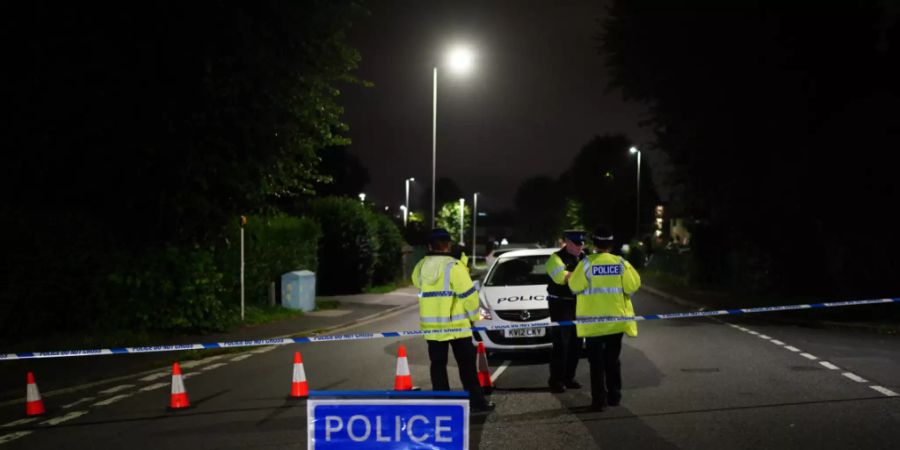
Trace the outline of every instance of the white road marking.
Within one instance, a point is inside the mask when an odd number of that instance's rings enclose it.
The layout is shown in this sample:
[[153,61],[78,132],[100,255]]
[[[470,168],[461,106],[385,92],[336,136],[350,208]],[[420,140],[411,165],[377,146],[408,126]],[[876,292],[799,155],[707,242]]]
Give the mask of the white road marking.
[[14,427],[14,426],[26,424],[31,422],[37,420],[37,417],[28,417],[30,418],[26,418],[14,421],[0,426],[0,428]]
[[861,383],[866,383],[869,382],[865,379],[853,373],[849,372],[844,372],[842,375],[856,382]]
[[261,354],[275,349],[278,346],[265,346],[267,347],[262,347],[258,349],[254,350],[253,350],[249,353],[260,354]]
[[251,353],[247,353],[247,354],[240,355],[235,357],[230,360],[232,362],[236,362],[241,361],[245,359],[252,357],[250,356],[255,356]]
[[168,383],[162,382],[164,383],[158,383],[146,386],[138,390],[141,392],[145,392],[161,388],[169,385],[169,383]]
[[93,400],[97,397],[86,397],[71,403],[62,406],[62,408],[67,409],[82,403],[88,402]]
[[827,361],[820,361],[819,363],[823,366],[831,370],[838,370],[841,369],[837,366]]
[[758,335],[761,334],[757,332],[752,330],[747,330],[748,333],[754,335]]
[[125,390],[134,387],[134,385],[126,384],[128,385],[121,385],[110,388],[99,392],[101,394],[110,394]]
[[785,348],[786,349],[793,352],[800,352],[800,349],[797,348],[792,346],[786,345]]
[[779,340],[772,339],[770,342],[776,345],[783,346],[785,345],[785,343]]
[[215,369],[226,365],[226,363],[218,363],[211,365],[200,370],[202,371],[207,371]]
[[213,361],[223,358],[226,355],[217,355],[193,361],[188,361],[180,364],[181,369],[191,368],[206,364]]
[[0,444],[7,443],[17,439],[28,435],[32,433],[32,431],[20,431],[0,436]]
[[162,373],[157,373],[149,375],[139,379],[139,381],[154,381],[154,380],[168,376],[170,374],[167,372],[160,372]]
[[134,394],[124,394],[116,396],[115,396],[97,403],[96,403],[91,406],[106,406],[119,401],[126,398],[127,398]]
[[52,426],[80,417],[90,412],[86,410],[81,410],[79,411],[73,411],[63,416],[48,420],[40,423]]
[[758,336],[759,338],[768,340],[772,339],[771,337],[766,335],[760,334]]
[[506,369],[509,365],[511,361],[504,361],[491,376],[492,383],[496,381],[496,380]]
[[895,397],[900,396],[900,394],[897,393],[881,386],[876,386],[872,385],[874,386],[870,386],[870,388],[879,392],[889,397]]
[[814,360],[818,359],[817,357],[808,353],[800,353],[801,356],[810,360]]

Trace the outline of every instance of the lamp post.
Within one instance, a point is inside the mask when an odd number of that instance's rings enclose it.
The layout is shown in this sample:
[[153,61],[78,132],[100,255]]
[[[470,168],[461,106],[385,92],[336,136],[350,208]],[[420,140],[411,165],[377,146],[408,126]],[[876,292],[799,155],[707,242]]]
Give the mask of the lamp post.
[[[436,140],[437,90],[438,68],[436,65],[433,69],[433,135],[432,158],[432,202],[431,206],[432,228],[435,227],[436,172]],[[448,66],[454,71],[458,73],[467,73],[471,68],[474,58],[473,54],[467,49],[463,47],[457,47],[450,52],[448,56]]]
[[640,240],[639,227],[639,219],[640,209],[639,205],[640,199],[640,174],[641,154],[640,150],[633,146],[629,150],[630,153],[637,155],[637,175],[636,190],[637,194],[636,201],[636,230],[635,237]]
[[403,209],[404,211],[403,219],[404,227],[407,226],[409,210],[409,200],[410,182],[414,181],[414,177],[410,177],[405,180],[405,201]]
[[476,238],[477,216],[477,201],[479,193],[475,192],[473,196],[473,224],[472,237],[473,235],[472,244],[472,267],[475,268],[476,256]]
[[464,245],[464,207],[465,201],[464,197],[459,199],[460,209],[459,215],[460,221],[460,238],[459,242],[460,246]]
[[363,203],[365,202],[366,194],[364,193],[359,193],[358,196],[362,204]]

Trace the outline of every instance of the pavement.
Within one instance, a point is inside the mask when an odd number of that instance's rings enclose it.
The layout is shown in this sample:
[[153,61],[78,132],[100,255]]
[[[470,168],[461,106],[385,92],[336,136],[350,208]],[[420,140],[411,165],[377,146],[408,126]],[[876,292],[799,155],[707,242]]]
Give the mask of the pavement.
[[[28,371],[34,372],[43,397],[47,398],[134,376],[143,372],[155,372],[160,368],[171,367],[172,363],[184,357],[187,351],[87,357],[0,361],[0,406],[23,401],[25,376]],[[397,289],[389,295],[379,294],[364,294],[340,296],[324,296],[318,298],[340,302],[340,307],[336,309],[309,312],[301,316],[270,323],[239,327],[224,333],[173,336],[151,345],[164,345],[252,340],[328,333],[349,326],[383,316],[417,303],[417,291],[412,287]],[[188,351],[191,359],[225,353],[223,350]],[[3,353],[43,350],[47,351],[59,349],[37,349],[12,348],[0,350]],[[228,352],[251,351],[253,347],[240,350],[232,349]]]

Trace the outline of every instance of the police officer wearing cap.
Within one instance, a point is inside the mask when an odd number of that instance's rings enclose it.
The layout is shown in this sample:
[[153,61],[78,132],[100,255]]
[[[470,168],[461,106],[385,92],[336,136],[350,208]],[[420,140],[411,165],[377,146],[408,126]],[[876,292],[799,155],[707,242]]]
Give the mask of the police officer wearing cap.
[[[433,390],[445,391],[450,389],[447,371],[449,349],[452,347],[462,385],[469,393],[473,411],[491,411],[495,404],[486,400],[477,378],[476,354],[470,329],[478,317],[478,295],[464,262],[450,255],[451,245],[450,235],[445,229],[436,228],[429,234],[429,253],[415,267],[412,276],[412,283],[420,289],[419,302],[420,328],[425,331],[436,331],[425,335],[430,362],[430,372]],[[445,333],[439,330],[454,329]]]
[[[545,269],[551,280],[547,288],[551,321],[571,321],[575,319],[576,297],[567,285],[572,272],[586,255],[583,250],[585,232],[578,230],[566,230],[564,234],[564,246],[550,257],[545,264]],[[571,326],[550,327],[552,346],[549,385],[551,391],[557,393],[565,392],[566,388],[577,389],[582,386],[574,378],[582,347],[583,340],[577,336],[575,328]]]
[[[576,309],[576,320],[586,320],[599,317],[635,317],[631,297],[640,287],[640,276],[630,263],[623,258],[610,253],[613,247],[614,237],[606,227],[600,226],[595,229],[591,237],[597,252],[586,257],[568,280],[568,286],[573,292],[577,292]],[[637,325],[635,321],[619,321],[576,324],[578,337],[585,337],[590,367],[592,410],[602,411],[606,405],[615,406],[620,405],[622,380],[619,360],[623,335],[637,336]]]

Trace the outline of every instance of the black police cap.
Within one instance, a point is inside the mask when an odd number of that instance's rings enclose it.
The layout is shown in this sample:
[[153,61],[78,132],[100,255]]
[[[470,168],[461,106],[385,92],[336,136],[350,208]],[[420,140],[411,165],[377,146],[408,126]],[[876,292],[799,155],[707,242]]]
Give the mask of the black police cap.
[[451,240],[451,236],[447,230],[443,228],[433,228],[430,233],[428,237],[429,241],[447,241]]
[[585,239],[585,232],[581,230],[565,230],[563,234],[564,238],[569,240],[577,244],[582,244]]
[[591,239],[596,243],[609,243],[614,240],[614,236],[611,230],[602,225],[595,228],[592,233]]

